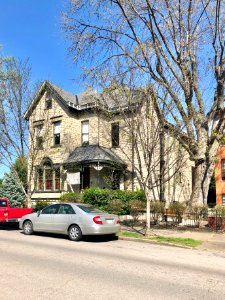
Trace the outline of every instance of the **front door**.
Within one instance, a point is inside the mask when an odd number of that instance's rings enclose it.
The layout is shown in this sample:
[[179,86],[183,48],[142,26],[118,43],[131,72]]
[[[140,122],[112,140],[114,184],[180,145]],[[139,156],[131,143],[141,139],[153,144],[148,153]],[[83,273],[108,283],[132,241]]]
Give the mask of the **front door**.
[[84,167],[84,170],[82,176],[83,176],[82,180],[83,179],[81,182],[82,184],[81,188],[83,189],[91,187],[90,186],[90,167]]

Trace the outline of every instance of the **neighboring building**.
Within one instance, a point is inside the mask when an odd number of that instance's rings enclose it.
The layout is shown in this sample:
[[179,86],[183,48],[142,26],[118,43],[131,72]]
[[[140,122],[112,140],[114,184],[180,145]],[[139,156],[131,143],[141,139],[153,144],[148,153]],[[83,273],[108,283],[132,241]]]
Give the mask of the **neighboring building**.
[[[57,201],[62,193],[70,191],[80,191],[88,187],[95,186],[102,188],[136,189],[141,188],[134,170],[139,158],[135,154],[133,143],[134,138],[126,128],[126,122],[130,122],[134,114],[143,103],[143,99],[137,92],[131,101],[123,98],[117,103],[108,97],[103,102],[96,92],[88,90],[78,95],[74,95],[50,83],[46,80],[40,88],[36,96],[25,113],[25,117],[29,122],[29,166],[28,173],[32,174],[32,202],[40,200]],[[179,163],[183,162],[178,173],[175,169],[177,164],[174,163],[167,167],[170,178],[164,186],[166,201],[172,201],[176,200],[185,201],[189,197],[192,189],[191,164],[186,154],[178,146],[177,141],[173,147],[173,151],[168,154],[163,159],[168,161],[177,156]],[[159,199],[157,195],[158,188],[156,187],[152,197]],[[166,144],[173,140],[166,134]],[[121,116],[121,111],[126,113],[127,121]],[[139,164],[143,162],[145,156],[142,152]],[[160,161],[154,170],[159,173]]]
[[220,146],[217,152],[216,160],[215,165],[215,173],[216,191],[216,204],[223,205],[225,205],[225,146]]

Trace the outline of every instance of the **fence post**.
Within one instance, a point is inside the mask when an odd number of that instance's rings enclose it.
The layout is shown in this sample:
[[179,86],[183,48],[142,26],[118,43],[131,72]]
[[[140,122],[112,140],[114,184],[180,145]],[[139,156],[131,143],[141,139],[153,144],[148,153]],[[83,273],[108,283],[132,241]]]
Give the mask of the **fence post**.
[[215,221],[216,225],[216,232],[217,230],[217,210],[216,213],[216,223]]

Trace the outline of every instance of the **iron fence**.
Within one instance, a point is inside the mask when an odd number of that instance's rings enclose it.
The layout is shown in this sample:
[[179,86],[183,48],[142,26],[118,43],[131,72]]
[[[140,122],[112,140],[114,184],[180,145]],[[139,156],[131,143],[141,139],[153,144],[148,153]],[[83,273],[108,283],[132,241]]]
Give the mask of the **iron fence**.
[[[225,215],[217,212],[213,212],[209,211],[202,214],[190,212],[191,213],[181,213],[183,214],[171,213],[168,214],[164,213],[151,213],[151,225],[154,226],[166,227],[193,228],[205,228],[211,230],[225,230]],[[136,225],[140,224],[145,225],[146,217],[146,213],[141,213],[134,216],[131,215],[127,216],[121,216],[121,221],[126,224]]]

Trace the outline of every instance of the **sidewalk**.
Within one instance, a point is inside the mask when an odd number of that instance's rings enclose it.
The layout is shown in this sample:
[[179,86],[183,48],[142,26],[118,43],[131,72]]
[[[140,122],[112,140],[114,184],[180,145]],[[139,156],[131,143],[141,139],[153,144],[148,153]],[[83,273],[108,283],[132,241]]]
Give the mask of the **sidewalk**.
[[[154,234],[159,236],[170,237],[189,238],[203,241],[202,245],[198,246],[196,249],[215,252],[221,252],[225,254],[225,232],[204,231],[195,229],[189,230],[180,230],[172,229],[168,228],[170,229],[153,229]],[[128,231],[135,232],[135,229],[131,227],[122,225],[122,231]],[[136,229],[142,231],[143,233],[143,229],[139,228]]]

